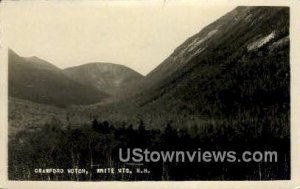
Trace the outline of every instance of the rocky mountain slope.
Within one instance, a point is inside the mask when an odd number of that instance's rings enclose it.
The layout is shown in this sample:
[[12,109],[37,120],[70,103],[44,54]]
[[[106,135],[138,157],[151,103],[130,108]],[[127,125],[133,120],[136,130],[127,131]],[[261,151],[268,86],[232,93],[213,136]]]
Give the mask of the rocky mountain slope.
[[129,112],[128,107],[132,107],[131,114],[138,114],[139,118],[145,115],[152,116],[157,114],[161,117],[168,115],[179,115],[185,117],[196,115],[205,116],[237,116],[245,113],[250,114],[265,111],[269,112],[284,111],[289,110],[289,84],[290,80],[289,65],[289,7],[238,7],[203,29],[198,33],[188,39],[173,52],[167,59],[144,78],[135,90],[135,96],[115,105],[119,112]]

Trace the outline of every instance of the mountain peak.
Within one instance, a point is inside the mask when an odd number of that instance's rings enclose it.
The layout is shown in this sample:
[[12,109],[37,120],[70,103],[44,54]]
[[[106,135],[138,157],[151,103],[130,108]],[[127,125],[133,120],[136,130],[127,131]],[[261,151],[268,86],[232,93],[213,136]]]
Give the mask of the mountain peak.
[[75,81],[85,85],[91,86],[96,89],[103,91],[112,95],[118,95],[125,90],[131,85],[143,77],[141,74],[123,65],[116,64],[110,63],[96,62],[92,62],[94,63],[89,63],[82,65],[68,68],[63,70],[64,74]]
[[49,62],[42,59],[36,56],[24,57],[23,57],[19,55],[14,51],[11,49],[8,50],[9,58],[9,63],[13,63],[11,62],[22,64],[30,64],[30,66],[32,66],[38,69],[58,70],[60,70],[59,68]]

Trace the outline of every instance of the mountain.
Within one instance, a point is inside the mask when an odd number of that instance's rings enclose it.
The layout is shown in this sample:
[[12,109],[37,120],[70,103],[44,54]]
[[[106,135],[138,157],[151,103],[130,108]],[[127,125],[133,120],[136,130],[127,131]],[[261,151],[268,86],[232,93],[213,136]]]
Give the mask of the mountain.
[[122,65],[107,63],[91,63],[69,68],[63,70],[63,73],[73,80],[77,82],[95,89],[109,94],[113,96],[117,96],[121,95],[131,85],[143,78],[143,76],[137,72],[129,68]]
[[173,52],[166,60],[147,75],[146,79],[152,83],[158,83],[165,78],[173,74],[173,73],[190,64],[198,64],[200,60],[204,60],[208,61],[215,57],[220,57],[216,63],[224,63],[224,58],[228,58],[237,51],[252,48],[250,46],[260,42],[259,47],[261,47],[272,41],[274,42],[275,38],[279,39],[283,37],[283,35],[288,35],[289,17],[289,9],[286,7],[238,7],[211,24],[204,28],[198,33],[188,39]]
[[129,117],[138,119],[146,117],[152,120],[160,118],[165,119],[184,119],[195,116],[215,116],[236,116],[242,114],[255,114],[255,112],[268,112],[272,115],[278,111],[288,111],[290,99],[289,46],[289,7],[238,7],[209,25],[177,47],[171,55],[150,73],[144,77],[132,70],[123,66],[103,63],[93,63],[72,68],[61,70],[50,64],[36,57],[24,58],[10,52],[9,77],[10,86],[9,90],[10,96],[32,101],[51,104],[91,104],[97,102],[103,102],[107,93],[113,96],[123,96],[123,100],[106,103],[95,106],[89,106],[91,113],[100,114],[107,119],[125,119]]
[[243,114],[257,114],[257,112],[267,112],[288,111],[290,99],[289,92],[290,75],[289,70],[289,7],[238,7],[206,27],[188,39],[181,45],[163,62],[145,77],[134,91],[135,95],[115,105],[118,112],[128,113],[131,107],[131,114],[136,113],[138,117],[151,117],[158,114],[160,118],[169,115],[187,117],[195,115],[206,116],[235,116]]
[[50,63],[41,59],[37,57],[21,57],[11,50],[9,50],[8,71],[9,69],[9,96],[40,103],[61,106],[66,106],[74,104],[90,104],[100,102],[109,96],[105,93],[94,89],[76,82],[65,76],[61,70]]

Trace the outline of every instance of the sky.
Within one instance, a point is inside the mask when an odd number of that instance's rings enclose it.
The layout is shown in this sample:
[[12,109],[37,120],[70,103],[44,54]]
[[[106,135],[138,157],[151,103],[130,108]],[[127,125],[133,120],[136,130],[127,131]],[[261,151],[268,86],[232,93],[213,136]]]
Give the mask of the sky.
[[131,68],[136,71],[144,75],[148,73],[161,63],[181,44],[188,38],[197,33],[204,27],[233,9],[233,6],[219,6],[187,5],[173,3],[137,3],[133,4],[125,3],[118,3],[87,1],[89,2],[77,1],[72,2],[68,1],[35,1],[13,1],[5,3],[2,7],[1,14],[2,35],[4,43],[18,54],[25,57],[36,56],[45,60],[55,65],[60,68],[66,68],[92,62],[103,62],[121,64]]

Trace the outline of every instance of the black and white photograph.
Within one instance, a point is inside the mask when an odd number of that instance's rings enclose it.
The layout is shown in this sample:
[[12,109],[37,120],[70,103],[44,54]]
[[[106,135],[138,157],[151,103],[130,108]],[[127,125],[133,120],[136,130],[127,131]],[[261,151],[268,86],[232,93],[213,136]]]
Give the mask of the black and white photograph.
[[169,2],[131,4],[90,1],[13,1],[1,3],[1,36],[6,48],[7,68],[7,164],[7,181],[70,181],[83,182],[122,181],[132,182],[141,181],[287,181],[293,179],[292,166],[291,91],[291,41],[291,6],[240,5],[224,4],[218,6]]

